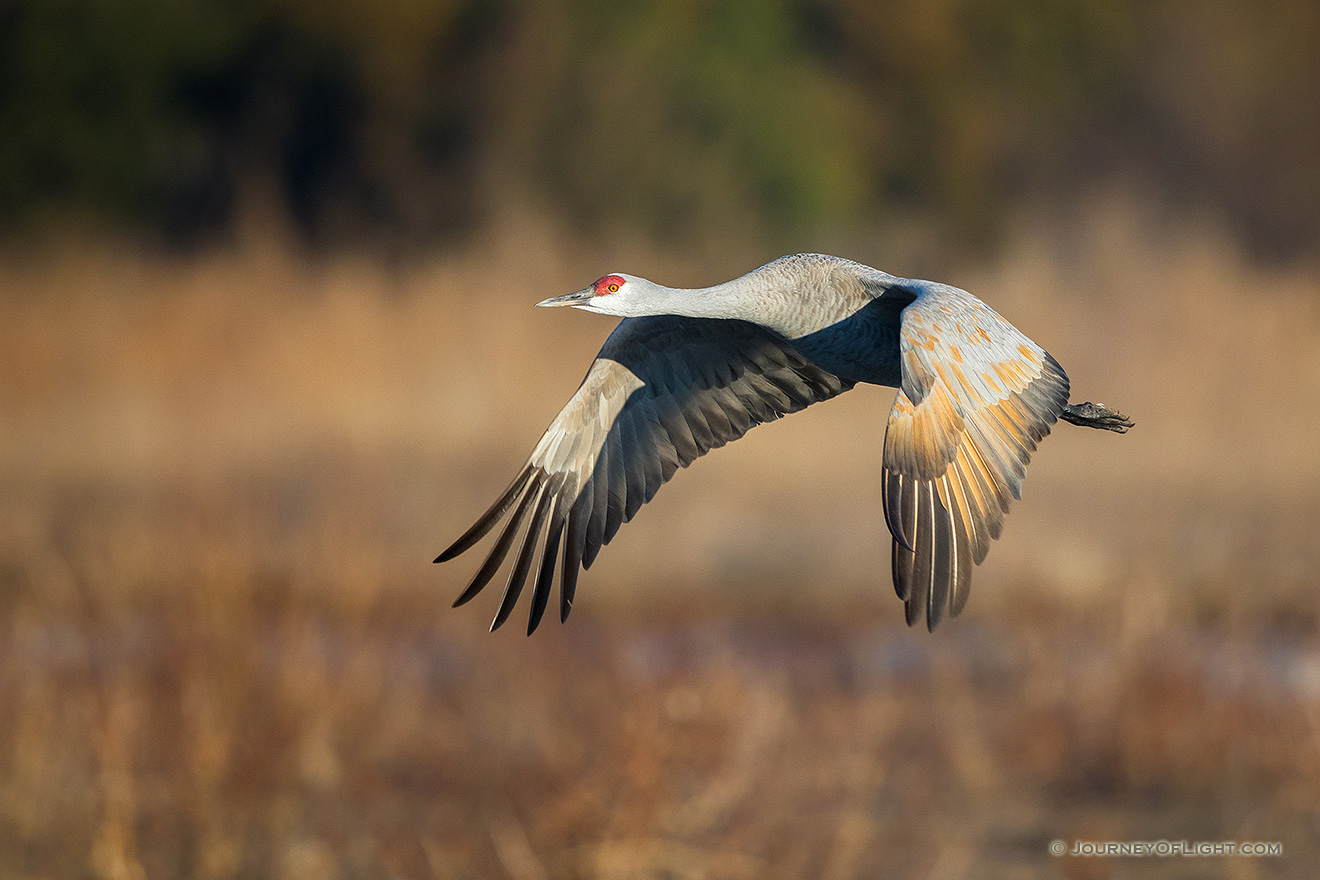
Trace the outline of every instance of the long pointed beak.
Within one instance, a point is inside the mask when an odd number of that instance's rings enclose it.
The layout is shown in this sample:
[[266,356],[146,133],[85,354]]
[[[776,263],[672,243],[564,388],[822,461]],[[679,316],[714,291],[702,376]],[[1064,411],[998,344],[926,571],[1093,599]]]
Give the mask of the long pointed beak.
[[589,302],[596,296],[593,288],[589,287],[577,292],[547,299],[537,303],[538,307],[574,306]]

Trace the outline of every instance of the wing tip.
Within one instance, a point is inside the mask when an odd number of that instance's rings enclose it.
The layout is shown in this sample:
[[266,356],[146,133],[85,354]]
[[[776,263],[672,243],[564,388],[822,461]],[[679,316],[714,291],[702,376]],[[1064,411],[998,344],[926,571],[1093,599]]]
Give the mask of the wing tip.
[[504,517],[530,484],[545,478],[545,471],[528,462],[500,496],[467,531],[434,559],[433,563],[445,562],[456,557],[472,547],[488,534]]
[[905,603],[905,621],[908,627],[914,627],[921,618],[922,605],[909,598]]

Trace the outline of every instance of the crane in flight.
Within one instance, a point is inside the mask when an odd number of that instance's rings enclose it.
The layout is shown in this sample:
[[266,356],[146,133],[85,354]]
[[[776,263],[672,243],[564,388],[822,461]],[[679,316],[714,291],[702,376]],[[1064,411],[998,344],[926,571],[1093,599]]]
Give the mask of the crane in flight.
[[516,478],[477,522],[434,561],[442,563],[468,550],[509,515],[486,559],[454,605],[467,603],[492,579],[527,521],[492,629],[505,623],[535,566],[528,635],[542,619],[560,559],[560,621],[568,618],[580,570],[589,568],[599,552],[677,470],[755,427],[867,383],[898,388],[885,433],[882,473],[883,512],[892,538],[892,578],[910,626],[923,617],[932,632],[947,611],[956,616],[967,602],[972,566],[983,561],[1013,499],[1018,499],[1030,455],[1059,418],[1078,425],[1124,433],[1134,423],[1101,403],[1068,404],[1069,378],[1055,359],[970,293],[941,283],[897,277],[836,256],[801,254],[781,257],[732,281],[702,289],[674,289],[626,274],[607,274],[582,291],[541,301],[537,306],[567,306],[623,318],[605,342],[578,389],[547,429]]

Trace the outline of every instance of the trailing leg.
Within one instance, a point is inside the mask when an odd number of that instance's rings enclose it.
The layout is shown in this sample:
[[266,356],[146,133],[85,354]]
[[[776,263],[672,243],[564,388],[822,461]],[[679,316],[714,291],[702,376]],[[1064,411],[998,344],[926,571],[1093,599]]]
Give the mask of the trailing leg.
[[1124,433],[1130,428],[1134,426],[1134,422],[1118,411],[1099,403],[1086,402],[1079,404],[1068,404],[1060,415],[1062,419],[1075,425]]

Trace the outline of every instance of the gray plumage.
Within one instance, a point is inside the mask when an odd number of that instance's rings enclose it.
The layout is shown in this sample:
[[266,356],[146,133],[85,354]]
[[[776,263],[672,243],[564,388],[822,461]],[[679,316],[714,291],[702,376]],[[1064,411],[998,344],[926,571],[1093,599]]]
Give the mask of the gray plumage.
[[482,590],[507,557],[525,520],[527,524],[492,629],[504,624],[535,568],[528,633],[534,632],[548,603],[557,563],[560,569],[560,618],[567,619],[580,570],[589,568],[600,550],[677,469],[755,427],[839,394],[862,382],[899,388],[885,434],[882,477],[885,518],[893,538],[893,577],[910,625],[924,616],[932,631],[947,610],[955,616],[966,602],[971,568],[982,561],[1020,487],[1030,455],[1057,419],[1122,432],[1133,424],[1121,414],[1097,404],[1068,405],[1068,377],[1052,357],[974,296],[947,285],[896,277],[841,258],[809,254],[783,257],[726,284],[695,290],[671,289],[626,274],[607,275],[582,291],[538,303],[544,306],[566,305],[624,317],[608,338],[579,388],[548,428],[520,473],[484,515],[435,561],[447,561],[473,546],[513,510],[477,574],[454,603],[461,606]]

